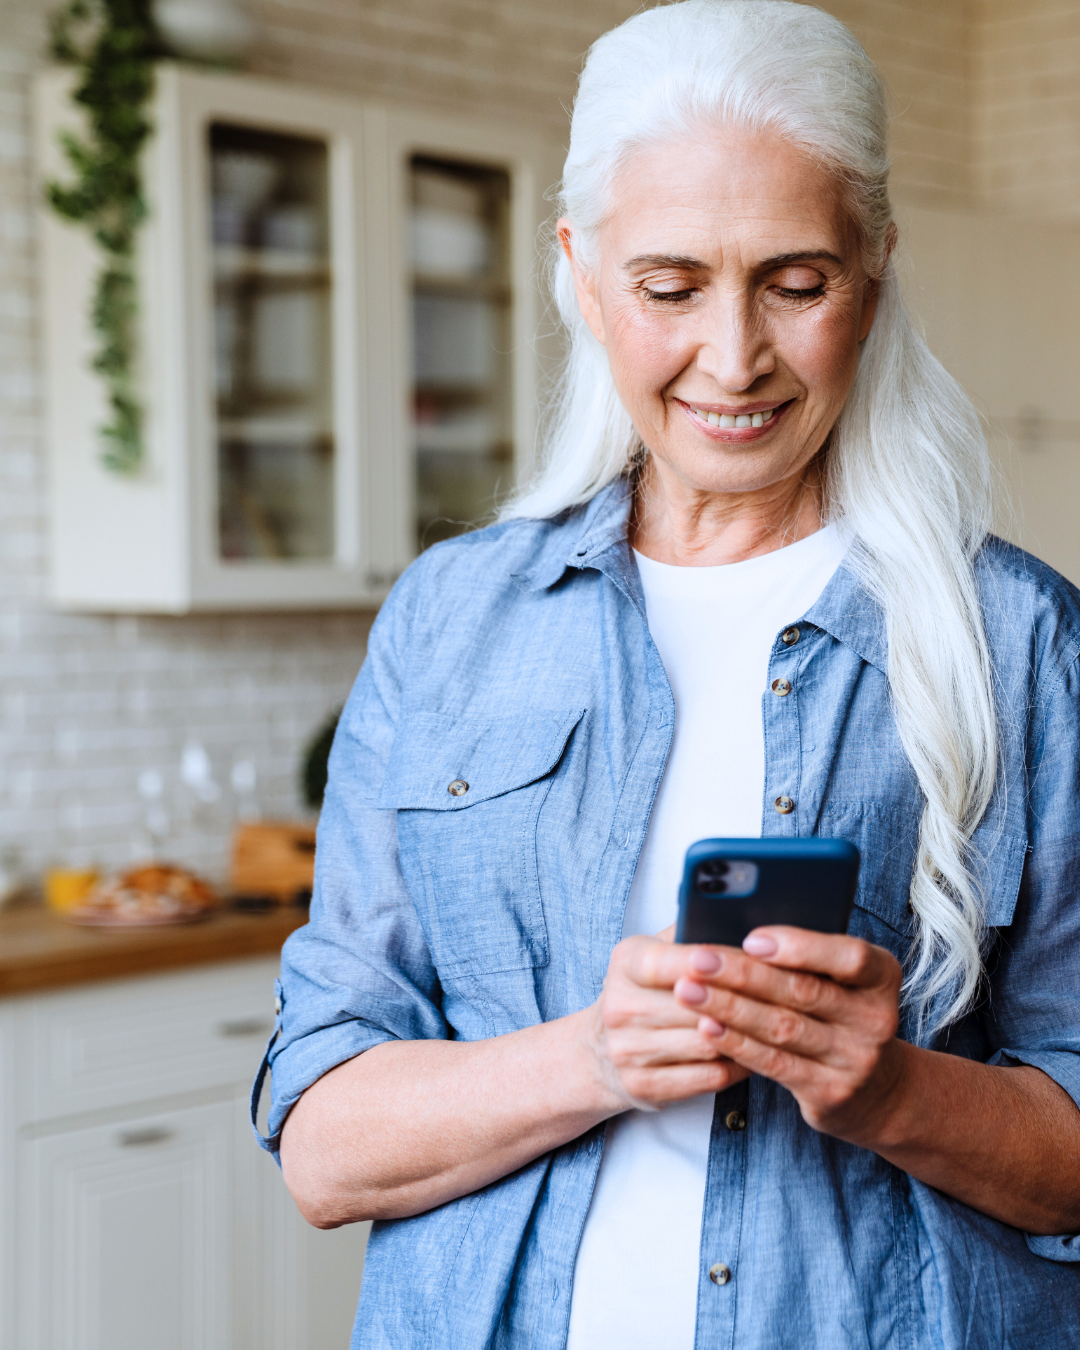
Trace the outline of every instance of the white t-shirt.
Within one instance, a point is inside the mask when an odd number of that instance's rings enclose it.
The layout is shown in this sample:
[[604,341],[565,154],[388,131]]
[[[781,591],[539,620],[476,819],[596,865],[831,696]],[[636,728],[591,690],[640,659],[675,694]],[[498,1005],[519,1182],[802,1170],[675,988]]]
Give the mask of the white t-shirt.
[[[703,837],[760,837],[764,780],[762,704],[771,649],[779,631],[802,616],[822,592],[846,551],[832,525],[796,543],[745,562],[713,567],[673,567],[636,554],[650,628],[673,690],[676,716],[673,744],[651,816],[624,917],[623,934],[654,934],[674,922],[685,850]],[[631,1110],[609,1121],[600,1170],[576,1262],[567,1350],[694,1350],[700,1234],[714,1096],[708,1095],[668,1106],[656,1113]]]

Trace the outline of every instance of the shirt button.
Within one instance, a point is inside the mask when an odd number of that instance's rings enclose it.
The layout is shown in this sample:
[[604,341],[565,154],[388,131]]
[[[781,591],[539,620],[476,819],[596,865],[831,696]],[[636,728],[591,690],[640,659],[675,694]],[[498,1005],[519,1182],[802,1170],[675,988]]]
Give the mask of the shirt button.
[[730,1131],[737,1132],[745,1129],[747,1122],[745,1114],[741,1111],[737,1110],[733,1110],[726,1114],[725,1121],[726,1128]]
[[781,633],[781,640],[786,646],[791,646],[797,643],[800,637],[800,630],[796,627],[790,627]]
[[280,1016],[282,1008],[282,1002],[279,996],[275,1000],[275,1014]]
[[781,697],[788,695],[791,691],[792,687],[789,681],[782,678],[778,678],[772,682],[771,688],[773,693]]
[[722,1286],[727,1284],[731,1279],[732,1275],[728,1266],[721,1263],[717,1263],[712,1266],[709,1271],[710,1279],[716,1284]]
[[448,786],[447,791],[452,795],[456,797],[463,796],[469,789],[469,784],[463,780],[458,779],[451,782]]
[[782,815],[790,814],[795,808],[795,801],[787,795],[781,795],[776,798],[774,802],[775,810]]

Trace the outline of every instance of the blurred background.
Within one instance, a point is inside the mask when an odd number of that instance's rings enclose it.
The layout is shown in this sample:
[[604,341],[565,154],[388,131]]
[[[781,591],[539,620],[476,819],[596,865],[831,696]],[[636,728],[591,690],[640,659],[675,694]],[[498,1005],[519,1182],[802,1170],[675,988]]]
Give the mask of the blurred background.
[[[363,1229],[315,1235],[294,1217],[274,1166],[250,1144],[242,1097],[273,1023],[273,972],[282,938],[304,919],[326,747],[382,597],[417,551],[482,519],[532,462],[539,391],[557,353],[535,263],[583,53],[596,37],[640,7],[615,0],[113,0],[69,12],[46,0],[0,0],[0,1259],[0,1350],[248,1347],[323,1350],[345,1345],[362,1269]],[[853,0],[825,5],[859,35],[891,88],[903,282],[934,348],[983,413],[1001,478],[1000,528],[1080,583],[1080,0]],[[133,164],[147,213],[125,245],[124,224],[140,215],[131,184],[83,175],[61,144],[64,131],[92,146],[94,114]],[[132,143],[108,112],[129,106],[150,130]]]

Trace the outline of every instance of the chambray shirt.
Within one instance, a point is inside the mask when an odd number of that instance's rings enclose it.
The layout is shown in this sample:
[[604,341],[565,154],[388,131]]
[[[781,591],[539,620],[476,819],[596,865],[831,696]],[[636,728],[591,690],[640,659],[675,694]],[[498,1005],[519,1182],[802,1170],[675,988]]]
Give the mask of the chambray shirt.
[[[284,947],[279,1030],[269,1050],[273,1089],[267,1148],[276,1149],[283,1119],[302,1092],[327,1070],[385,1040],[490,1038],[582,1009],[599,995],[673,734],[673,696],[647,626],[638,574],[627,540],[628,487],[621,481],[556,520],[508,522],[431,548],[406,572],[380,614],[334,745],[319,835],[312,919]],[[1024,1235],[911,1178],[873,1153],[813,1131],[785,1089],[755,1075],[716,1097],[701,1234],[696,1346],[749,1350],[916,1347],[1029,1350],[1080,1343],[1080,1237]],[[1046,566],[999,540],[989,541],[977,562],[1002,726],[1002,781],[971,848],[994,932],[984,998],[937,1048],[985,1062],[1038,1065],[1080,1103],[1080,593]],[[841,836],[856,842],[864,860],[850,932],[906,958],[915,932],[907,900],[923,799],[889,711],[884,616],[844,563],[817,602],[775,638],[767,678],[791,681],[788,698],[762,697],[766,768],[761,830],[766,837]],[[600,1126],[484,1189],[415,1217],[373,1225],[352,1348],[383,1350],[561,1350],[565,1343],[576,1253],[604,1143]],[[728,1265],[733,1278],[720,1287],[707,1274],[714,1262]],[[746,1129],[726,1129],[730,1111],[745,1113]],[[782,795],[796,802],[789,815],[773,808]]]

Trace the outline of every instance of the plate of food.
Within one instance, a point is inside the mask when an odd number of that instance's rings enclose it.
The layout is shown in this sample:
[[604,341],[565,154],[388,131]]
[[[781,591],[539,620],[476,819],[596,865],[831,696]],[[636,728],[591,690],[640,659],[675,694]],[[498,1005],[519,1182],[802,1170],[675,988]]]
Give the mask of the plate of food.
[[70,922],[84,926],[111,927],[141,927],[193,922],[207,917],[217,905],[217,896],[208,883],[182,867],[155,863],[137,867],[98,882],[66,916]]

